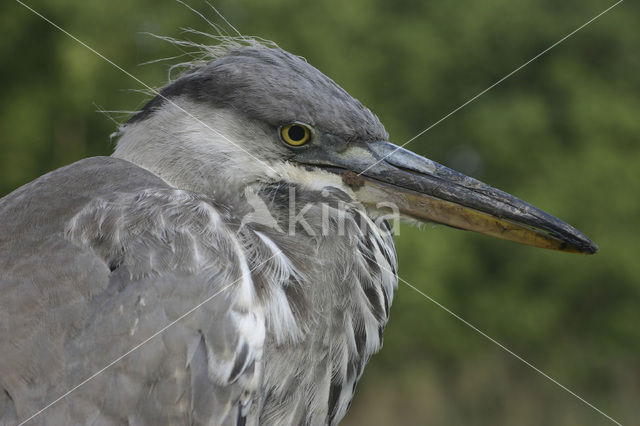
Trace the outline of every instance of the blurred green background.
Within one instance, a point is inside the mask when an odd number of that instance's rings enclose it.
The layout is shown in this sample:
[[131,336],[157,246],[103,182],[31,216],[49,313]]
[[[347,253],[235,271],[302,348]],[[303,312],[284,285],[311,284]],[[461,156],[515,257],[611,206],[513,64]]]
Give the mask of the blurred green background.
[[[467,173],[529,201],[583,230],[601,246],[599,255],[577,256],[529,248],[443,227],[427,226],[421,231],[404,226],[397,240],[402,277],[622,423],[640,425],[640,135],[640,6],[628,0],[408,145],[412,150]],[[214,4],[244,34],[264,37],[309,60],[379,115],[395,142],[401,144],[614,3],[610,1],[463,0],[458,2],[402,0],[299,1],[221,0]],[[603,425],[611,422],[404,284],[400,284],[382,352],[371,360],[344,423],[348,425],[547,425]],[[0,167],[0,196],[44,173],[87,156],[108,155],[114,146],[108,137],[117,124],[97,110],[136,110],[147,100],[134,81],[14,1],[0,3]],[[142,33],[146,32],[181,37],[180,26],[212,31],[203,20],[175,1],[29,0],[28,4],[148,84],[162,87],[170,62],[140,66],[142,62],[182,54],[175,47]],[[217,23],[222,23],[203,1],[191,0],[191,5]],[[117,122],[125,120],[128,114],[110,114]]]

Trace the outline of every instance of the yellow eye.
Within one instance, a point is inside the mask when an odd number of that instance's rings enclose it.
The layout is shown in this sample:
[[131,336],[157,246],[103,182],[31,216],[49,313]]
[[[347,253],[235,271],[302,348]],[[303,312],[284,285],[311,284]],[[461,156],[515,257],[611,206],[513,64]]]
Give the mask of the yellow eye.
[[280,135],[283,141],[288,144],[294,146],[300,146],[306,143],[310,140],[312,135],[309,127],[303,124],[299,123],[292,123],[281,127],[280,131]]

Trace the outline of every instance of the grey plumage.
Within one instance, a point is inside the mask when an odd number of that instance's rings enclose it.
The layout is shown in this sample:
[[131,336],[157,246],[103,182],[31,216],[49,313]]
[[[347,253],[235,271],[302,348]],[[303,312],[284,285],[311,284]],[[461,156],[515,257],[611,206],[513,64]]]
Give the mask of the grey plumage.
[[[249,40],[246,47],[233,42],[211,49],[211,61],[198,63],[172,83],[118,131],[118,145],[112,157],[88,158],[40,177],[0,200],[0,421],[11,424],[29,419],[38,424],[194,424],[237,425],[336,424],[344,417],[365,364],[380,347],[397,283],[397,263],[390,227],[384,219],[386,201],[397,203],[399,213],[413,220],[434,221],[537,246],[570,251],[595,252],[595,245],[572,227],[519,200],[384,142],[389,136],[371,111],[300,57]],[[283,133],[289,124],[297,126],[297,138],[306,131],[309,138],[297,144]],[[33,414],[73,388],[73,392],[32,419]]]
[[338,136],[347,141],[354,140],[365,141],[386,140],[388,135],[377,117],[333,81],[299,57],[280,49],[269,49],[257,43],[248,47],[224,49],[221,57],[214,61],[208,62],[186,73],[160,92],[162,96],[157,96],[130,120],[134,122],[145,118],[169,99],[182,96],[219,108],[230,109],[241,112],[245,119],[253,120],[276,127],[284,123],[299,121],[311,124],[327,133]]
[[[215,199],[171,187],[154,175],[123,160],[100,157],[84,160],[51,173],[12,193],[2,201],[2,254],[23,253],[19,258],[2,255],[2,308],[3,346],[0,368],[3,389],[12,399],[18,416],[23,419],[200,302],[230,284],[234,284],[194,312],[52,408],[37,421],[52,424],[96,422],[102,423],[209,423],[211,415],[221,424],[235,424],[239,411],[247,407],[247,424],[256,424],[262,411],[261,424],[325,423],[327,418],[341,419],[367,358],[380,347],[379,329],[386,321],[396,279],[380,270],[371,271],[363,257],[357,265],[343,265],[353,245],[368,246],[369,254],[375,256],[385,242],[361,226],[362,214],[355,206],[345,237],[302,241],[257,225],[239,228],[240,219]],[[269,198],[280,202],[289,196],[289,187],[265,186]],[[287,256],[275,254],[265,241],[282,248],[292,247]],[[275,210],[284,227],[289,207]],[[250,280],[242,277],[242,268],[253,270]],[[338,201],[330,192],[319,200]],[[391,248],[383,256],[396,262]],[[315,215],[321,212],[308,211],[309,223]],[[34,210],[34,199],[43,211]],[[376,226],[368,219],[363,226]]]
[[[336,202],[354,202],[345,192],[312,190],[275,180],[255,186],[278,222],[288,230],[290,190],[296,189],[298,206],[311,205],[304,218],[318,229],[315,236],[297,233],[295,238],[254,223],[240,225],[242,216],[252,210],[234,188],[221,187],[212,192],[210,180],[193,185],[169,185],[151,165],[140,162],[157,175],[124,160],[100,157],[84,160],[41,177],[4,198],[0,204],[1,300],[2,348],[0,372],[4,393],[11,398],[2,415],[24,419],[211,295],[220,294],[34,420],[38,423],[127,423],[264,424],[334,423],[342,419],[366,360],[381,346],[381,334],[396,284],[395,277],[363,257],[351,259],[359,251],[388,262],[386,270],[396,269],[392,239],[376,232],[377,227],[356,204],[350,207],[345,236],[322,236],[320,206],[335,204],[330,214],[337,215]],[[261,125],[275,126],[294,119],[312,122],[346,138],[384,132],[374,116],[334,83],[299,58],[280,50],[256,46],[232,50],[224,57],[179,79],[162,92],[169,99],[180,98],[229,111],[243,111],[243,119],[258,120]],[[127,127],[143,124],[168,101],[158,96],[120,131],[126,139]],[[301,84],[312,85],[318,100],[293,95]],[[240,84],[262,85],[263,90],[248,90]],[[351,121],[362,120],[375,126],[354,126]],[[181,175],[194,169],[186,166],[176,171]],[[324,101],[335,98],[343,109]],[[282,91],[275,94],[264,92],[275,86]],[[183,154],[184,161],[199,161]]]

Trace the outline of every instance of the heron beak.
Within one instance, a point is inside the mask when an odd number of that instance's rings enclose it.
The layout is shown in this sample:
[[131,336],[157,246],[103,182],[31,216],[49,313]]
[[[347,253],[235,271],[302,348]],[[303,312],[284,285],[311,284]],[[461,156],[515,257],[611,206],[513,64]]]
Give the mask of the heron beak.
[[388,142],[375,142],[359,148],[361,156],[351,152],[338,153],[331,157],[329,170],[343,174],[343,181],[353,189],[360,202],[374,206],[393,204],[402,214],[424,222],[433,222],[446,225],[532,246],[574,253],[593,254],[599,249],[589,238],[568,224],[541,210],[511,195]]
[[[402,213],[418,220],[438,223],[532,246],[576,253],[594,254],[598,248],[589,238],[568,224],[541,210],[511,195],[388,142],[369,143],[369,149],[379,162],[376,166],[371,167],[360,175],[365,180],[358,190],[358,198],[364,203],[392,202]],[[343,178],[349,180],[348,172]]]

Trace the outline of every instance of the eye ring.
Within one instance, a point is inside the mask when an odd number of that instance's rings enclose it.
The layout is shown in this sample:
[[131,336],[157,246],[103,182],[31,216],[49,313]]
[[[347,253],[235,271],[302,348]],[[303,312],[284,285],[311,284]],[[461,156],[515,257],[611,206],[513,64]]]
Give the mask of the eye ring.
[[291,146],[297,147],[305,144],[312,139],[312,129],[308,125],[298,122],[294,122],[280,127],[280,137],[282,141]]

